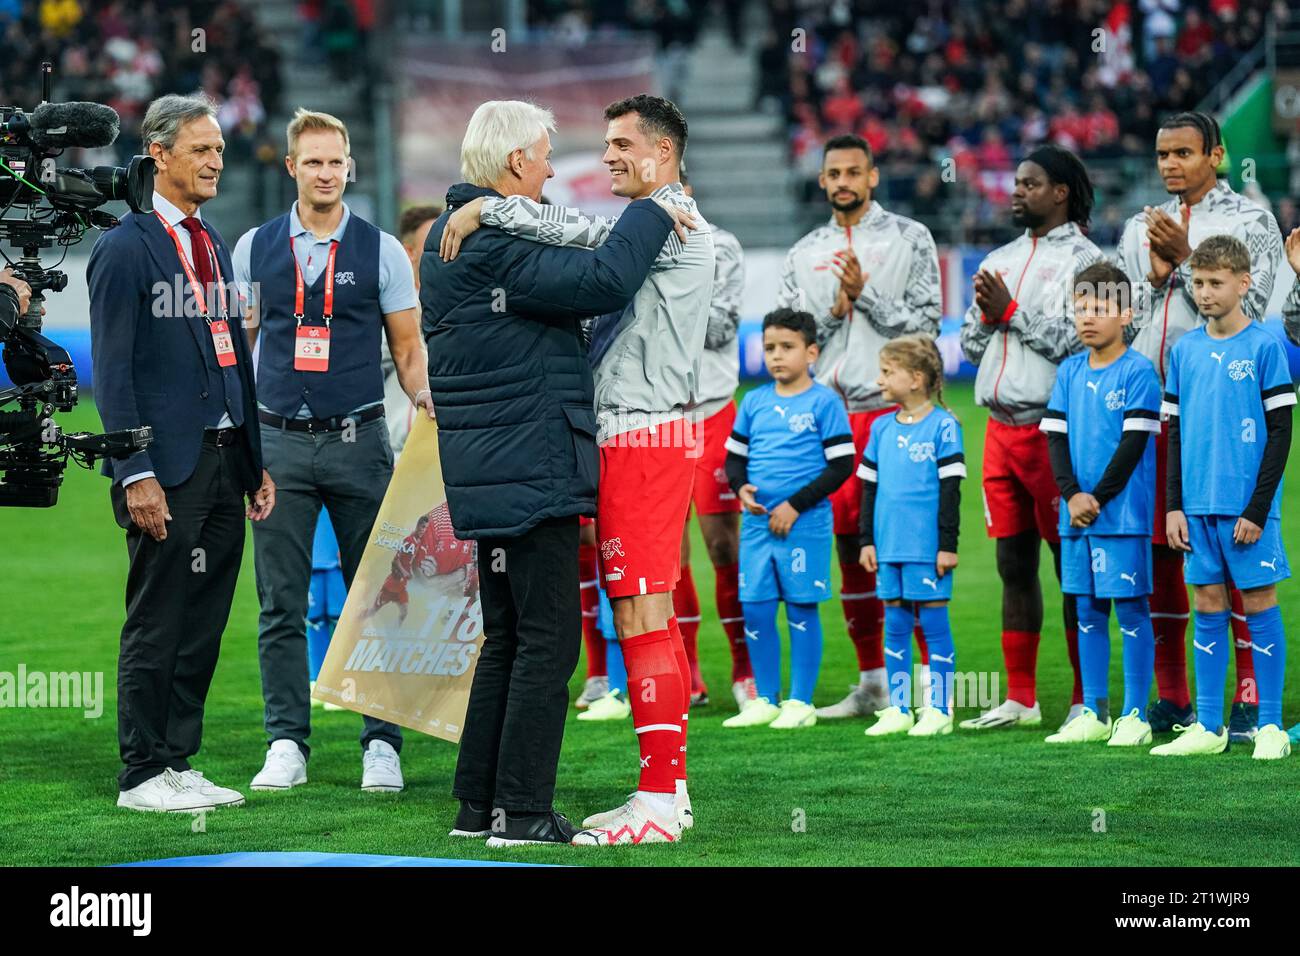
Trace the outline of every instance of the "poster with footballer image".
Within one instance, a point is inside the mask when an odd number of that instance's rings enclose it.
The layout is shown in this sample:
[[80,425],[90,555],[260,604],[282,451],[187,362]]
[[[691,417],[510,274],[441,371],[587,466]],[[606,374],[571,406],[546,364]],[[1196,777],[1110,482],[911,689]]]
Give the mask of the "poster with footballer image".
[[438,451],[436,423],[420,415],[399,459],[313,691],[313,697],[453,742],[459,741],[482,635],[475,543],[455,539],[446,502]]

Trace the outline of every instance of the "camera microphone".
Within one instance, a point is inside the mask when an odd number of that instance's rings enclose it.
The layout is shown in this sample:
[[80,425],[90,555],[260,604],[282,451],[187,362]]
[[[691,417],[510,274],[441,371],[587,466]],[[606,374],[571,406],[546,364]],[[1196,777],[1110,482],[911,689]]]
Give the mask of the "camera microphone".
[[111,145],[116,139],[120,129],[120,120],[116,111],[105,105],[88,102],[69,102],[65,103],[44,103],[34,109],[29,118],[31,142],[37,146],[48,149],[57,149],[73,147],[98,148]]

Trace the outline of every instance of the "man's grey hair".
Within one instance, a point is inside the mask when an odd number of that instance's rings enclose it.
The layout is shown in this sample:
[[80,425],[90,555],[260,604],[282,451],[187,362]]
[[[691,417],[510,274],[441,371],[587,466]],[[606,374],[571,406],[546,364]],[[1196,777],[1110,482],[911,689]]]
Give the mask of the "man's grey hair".
[[485,101],[475,111],[468,124],[461,148],[461,173],[466,182],[486,188],[495,185],[504,173],[510,153],[521,148],[530,160],[535,159],[532,149],[546,130],[555,131],[554,119],[551,111],[523,101]]
[[186,95],[168,94],[153,100],[146,111],[141,128],[143,147],[146,152],[152,143],[157,142],[167,149],[173,149],[180,129],[189,122],[205,116],[216,118],[217,110],[214,101],[204,94]]

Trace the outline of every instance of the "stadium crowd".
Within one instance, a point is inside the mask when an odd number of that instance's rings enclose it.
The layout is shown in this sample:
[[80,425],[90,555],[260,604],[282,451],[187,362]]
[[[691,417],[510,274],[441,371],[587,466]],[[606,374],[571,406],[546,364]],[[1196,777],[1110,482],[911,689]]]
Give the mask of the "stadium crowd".
[[55,64],[55,100],[85,100],[108,104],[120,114],[122,131],[113,148],[119,163],[142,150],[138,131],[147,103],[163,93],[202,90],[218,103],[219,119],[231,157],[249,156],[264,131],[268,116],[277,110],[283,84],[279,51],[258,25],[249,5],[226,0],[188,0],[181,2],[131,4],[118,0],[1,0],[0,5],[0,102],[30,110],[40,102],[42,60]]
[[[868,141],[888,175],[887,201],[923,217],[935,211],[944,188],[936,167],[948,159],[981,200],[962,222],[966,237],[979,239],[1007,201],[1009,172],[1030,145],[1048,141],[1063,145],[1091,162],[1146,155],[1160,115],[1193,108],[1263,36],[1266,15],[1284,24],[1290,14],[1286,3],[1267,0],[1119,0],[1032,3],[1025,0],[981,0],[971,3],[929,2],[918,9],[872,0],[808,5],[779,0],[770,5],[771,25],[759,50],[758,102],[780,111],[788,124],[791,161],[801,177],[804,201],[816,201],[822,143],[837,134],[856,133]],[[1117,233],[1120,222],[1101,222]]]

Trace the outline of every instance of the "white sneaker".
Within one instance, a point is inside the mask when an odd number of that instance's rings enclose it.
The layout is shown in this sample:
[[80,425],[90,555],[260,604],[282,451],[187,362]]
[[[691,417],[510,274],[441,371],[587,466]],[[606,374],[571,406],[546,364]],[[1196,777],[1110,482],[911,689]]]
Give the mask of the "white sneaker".
[[816,709],[816,717],[822,719],[836,719],[873,716],[877,711],[890,707],[886,688],[869,688],[859,684],[852,687],[849,694],[836,704]]
[[607,694],[609,690],[608,676],[594,676],[586,679],[582,693],[577,699],[574,706],[580,710],[585,710],[594,702]]
[[721,726],[728,728],[758,726],[770,724],[781,714],[780,708],[772,703],[765,697],[759,697],[745,703],[740,713],[724,720]]
[[573,845],[600,846],[633,845],[662,842],[675,843],[681,837],[682,827],[677,821],[661,819],[639,798],[634,796],[627,804],[608,814],[599,815],[606,818],[601,825],[584,829],[575,835],[572,841]]
[[234,789],[222,787],[206,779],[203,773],[196,770],[190,769],[180,773],[180,777],[186,784],[206,797],[212,799],[217,806],[239,806],[245,802],[244,796]]
[[683,831],[692,828],[694,824],[692,807],[685,780],[678,779],[676,783],[676,813],[678,822]]
[[399,792],[404,788],[404,782],[400,765],[400,758],[396,750],[387,742],[380,740],[372,740],[363,755],[363,773],[361,789],[368,792]]
[[738,710],[743,709],[747,701],[756,699],[757,695],[756,686],[753,677],[733,682],[731,689]]
[[295,741],[281,739],[272,742],[267,752],[263,767],[250,782],[250,789],[257,791],[288,790],[292,787],[307,783],[306,760]]
[[815,709],[811,704],[795,699],[787,699],[780,702],[780,714],[767,725],[775,729],[794,729],[814,726],[817,721]]
[[1030,708],[1016,701],[1008,699],[998,706],[975,717],[961,722],[959,726],[963,729],[985,729],[1015,726],[1032,726],[1040,724],[1042,719],[1038,701]]
[[617,690],[607,693],[590,704],[586,710],[577,715],[577,719],[583,721],[602,721],[627,719],[631,713],[630,705]]
[[1067,724],[1071,723],[1074,719],[1080,716],[1085,708],[1083,704],[1071,704],[1065,719],[1058,729],[1058,733],[1064,730]]
[[188,784],[179,773],[169,768],[133,788],[119,793],[117,806],[139,811],[156,812],[198,812],[214,809],[219,805],[212,796],[206,795],[199,789]]

